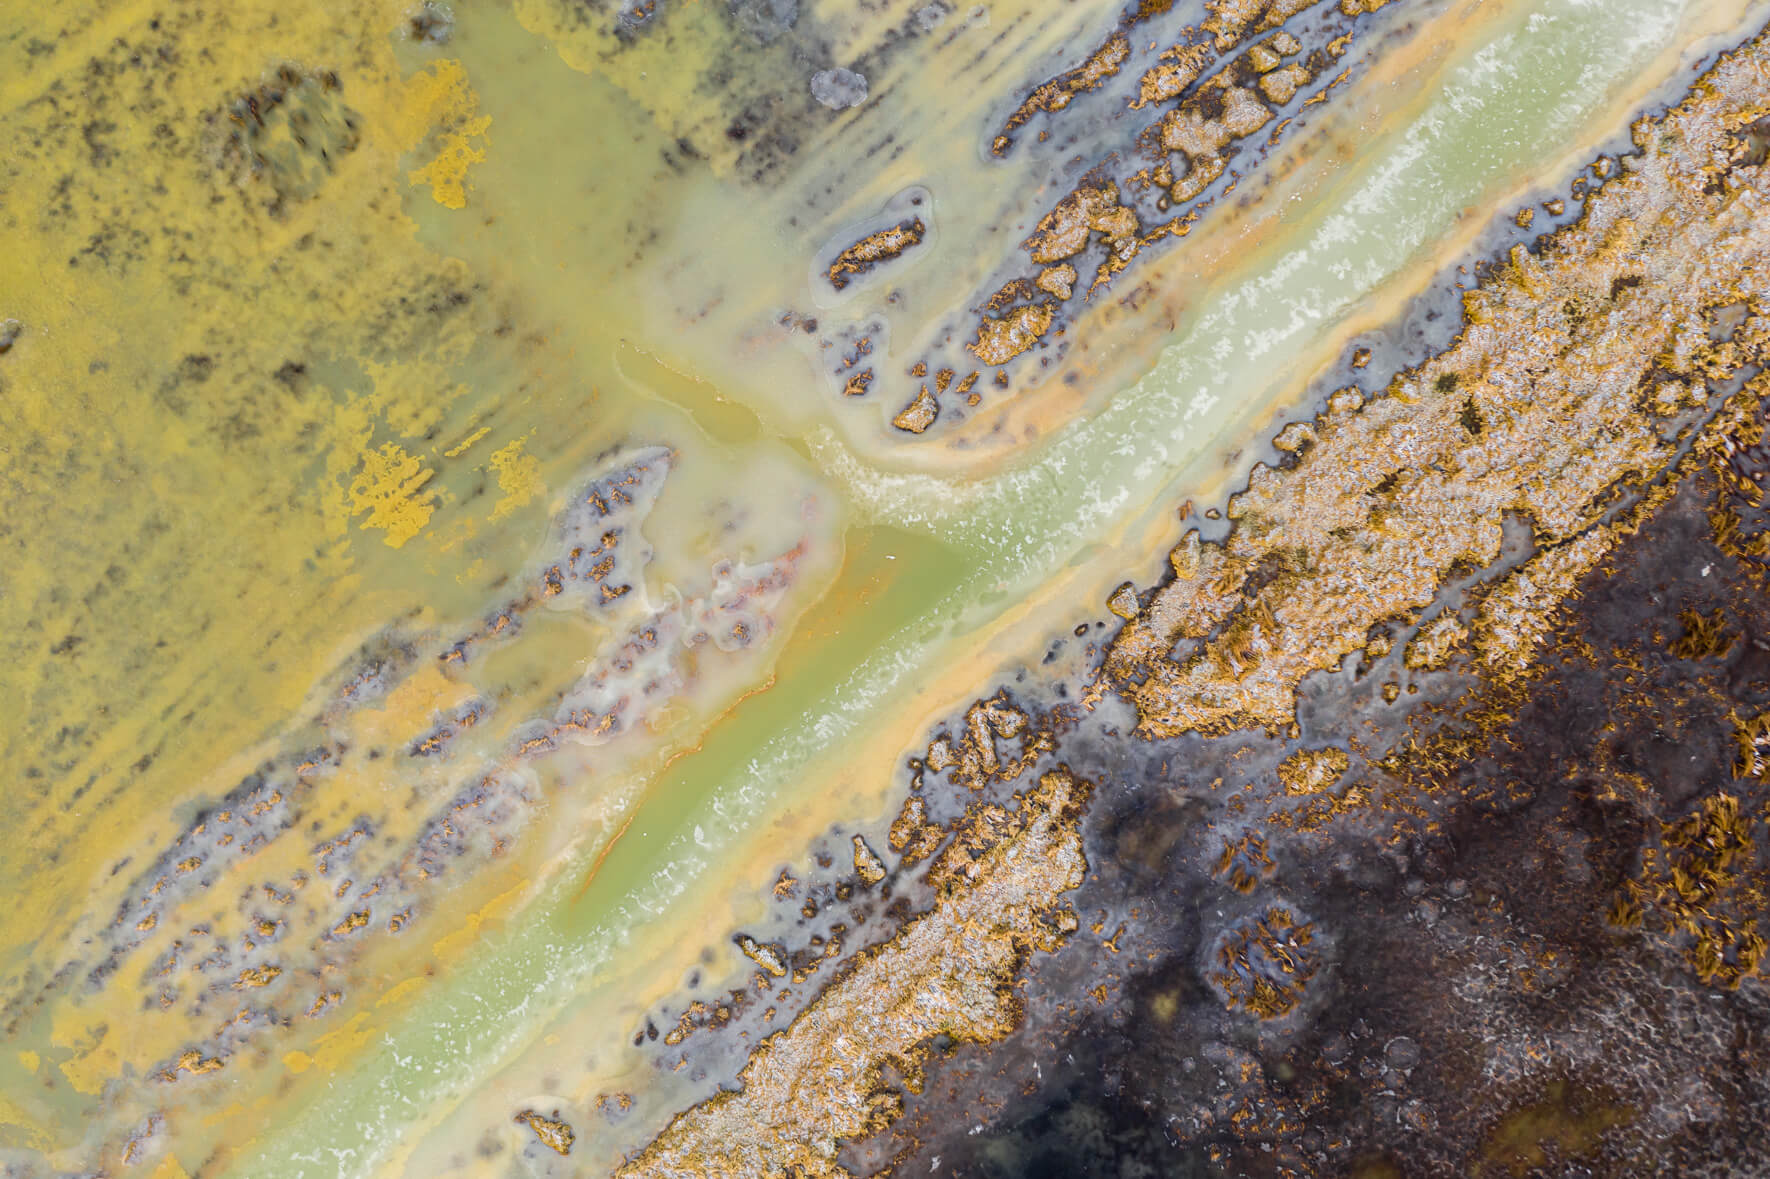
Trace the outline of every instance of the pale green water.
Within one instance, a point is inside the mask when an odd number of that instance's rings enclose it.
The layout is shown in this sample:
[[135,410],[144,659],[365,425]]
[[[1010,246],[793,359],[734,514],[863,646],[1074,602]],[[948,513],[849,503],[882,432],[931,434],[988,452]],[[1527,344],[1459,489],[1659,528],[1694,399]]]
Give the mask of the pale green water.
[[1667,0],[1541,0],[1487,44],[1466,46],[1405,128],[1370,144],[1295,228],[1295,245],[1264,270],[1228,279],[1167,348],[1155,370],[1090,420],[1077,422],[1026,464],[991,480],[967,484],[875,471],[825,435],[813,455],[863,513],[938,540],[944,549],[903,554],[919,562],[916,594],[887,604],[888,638],[831,644],[815,666],[790,674],[654,787],[586,890],[576,895],[595,849],[564,873],[507,937],[486,939],[469,966],[431,991],[351,1076],[339,1078],[303,1115],[284,1124],[236,1173],[256,1176],[368,1174],[408,1128],[433,1122],[470,1092],[466,1078],[484,1077],[527,1046],[556,1013],[593,988],[639,927],[657,922],[729,852],[760,836],[774,810],[815,796],[820,764],[889,709],[893,698],[940,666],[943,651],[1057,572],[1092,543],[1170,502],[1219,438],[1268,406],[1289,357],[1325,333],[1451,227],[1462,210],[1514,183],[1546,155],[1563,150],[1666,45],[1695,6]]

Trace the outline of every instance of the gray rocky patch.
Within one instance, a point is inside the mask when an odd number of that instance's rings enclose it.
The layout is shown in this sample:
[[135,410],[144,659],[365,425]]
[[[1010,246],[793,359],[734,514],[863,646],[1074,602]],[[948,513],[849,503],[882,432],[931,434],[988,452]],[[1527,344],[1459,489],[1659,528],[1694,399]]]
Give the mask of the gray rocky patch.
[[860,105],[868,98],[868,86],[866,78],[857,72],[844,68],[833,68],[820,71],[813,75],[810,84],[811,93],[818,102],[832,110],[841,110]]

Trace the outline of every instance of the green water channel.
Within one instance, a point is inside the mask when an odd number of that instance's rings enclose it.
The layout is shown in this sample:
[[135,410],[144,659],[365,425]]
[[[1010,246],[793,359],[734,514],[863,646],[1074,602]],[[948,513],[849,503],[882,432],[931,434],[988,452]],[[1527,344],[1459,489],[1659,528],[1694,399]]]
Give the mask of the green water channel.
[[[402,1136],[443,1116],[596,982],[643,928],[667,921],[673,906],[727,856],[762,834],[775,808],[816,797],[820,773],[921,679],[932,676],[952,642],[975,632],[1106,536],[1174,501],[1212,447],[1284,395],[1271,377],[1451,228],[1463,210],[1495,195],[1571,145],[1676,34],[1692,5],[1671,0],[1542,0],[1524,5],[1487,43],[1463,46],[1403,126],[1363,147],[1289,234],[1293,244],[1257,271],[1228,277],[1176,333],[1153,370],[1091,418],[1074,423],[1021,465],[989,480],[966,483],[878,471],[822,433],[810,452],[873,532],[851,532],[850,542],[915,565],[915,576],[880,595],[862,624],[837,635],[811,657],[787,655],[775,687],[747,701],[703,745],[651,784],[631,823],[612,848],[590,847],[506,933],[485,940],[468,966],[434,986],[350,1075],[336,1078],[303,1113],[272,1133],[235,1173],[262,1177],[370,1174]],[[607,853],[585,888],[593,856]]]

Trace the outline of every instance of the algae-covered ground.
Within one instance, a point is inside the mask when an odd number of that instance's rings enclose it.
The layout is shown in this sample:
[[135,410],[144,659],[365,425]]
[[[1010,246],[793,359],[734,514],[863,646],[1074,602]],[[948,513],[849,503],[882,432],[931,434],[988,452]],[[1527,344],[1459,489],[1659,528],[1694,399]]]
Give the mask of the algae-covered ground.
[[7,1175],[1754,1174],[1764,1169],[1770,694],[1764,357],[1770,10],[1747,0],[1224,0],[1066,4],[755,0],[195,5],[0,5],[0,745],[11,773],[0,846],[0,1165]]

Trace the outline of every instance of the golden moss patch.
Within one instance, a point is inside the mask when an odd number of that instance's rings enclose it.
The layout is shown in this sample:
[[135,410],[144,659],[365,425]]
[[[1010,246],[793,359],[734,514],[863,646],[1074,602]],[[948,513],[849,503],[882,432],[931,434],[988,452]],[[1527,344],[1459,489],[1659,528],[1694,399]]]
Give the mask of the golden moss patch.
[[885,1125],[901,1110],[901,1096],[887,1087],[882,1070],[890,1064],[915,1087],[928,1043],[938,1034],[960,1041],[994,1041],[1011,1031],[1020,1015],[1011,984],[1029,953],[1056,948],[1063,935],[1052,910],[1064,892],[1080,885],[1085,869],[1079,822],[1091,788],[1064,771],[1053,771],[1023,797],[1012,814],[989,808],[972,821],[983,844],[966,843],[961,866],[951,848],[935,863],[949,883],[938,904],[888,941],[854,956],[851,968],[788,1027],[760,1044],[740,1074],[741,1089],[721,1094],[680,1115],[618,1174],[632,1176],[665,1173],[728,1177],[765,1176],[795,1171],[831,1176],[847,1173],[834,1162],[839,1143]]
[[1315,441],[1289,470],[1258,467],[1229,510],[1236,527],[1221,545],[1186,537],[1172,559],[1176,574],[1120,634],[1106,661],[1110,678],[1138,707],[1141,731],[1152,736],[1286,722],[1300,678],[1365,646],[1373,625],[1427,606],[1454,565],[1486,566],[1500,554],[1501,518],[1514,512],[1529,520],[1541,541],[1594,560],[1601,545],[1581,542],[1617,481],[1663,471],[1675,452],[1639,405],[1638,389],[1664,369],[1677,373],[1734,371],[1762,353],[1768,325],[1753,315],[1724,342],[1712,339],[1705,323],[1710,308],[1735,303],[1740,283],[1770,260],[1770,236],[1760,215],[1770,184],[1760,166],[1726,166],[1737,132],[1768,109],[1758,78],[1767,50],[1757,42],[1725,58],[1683,106],[1634,130],[1640,160],[1590,198],[1583,220],[1548,239],[1538,255],[1516,249],[1504,270],[1465,297],[1466,329],[1454,347],[1394,380],[1384,397],[1369,402],[1353,389],[1337,394],[1313,427]]

